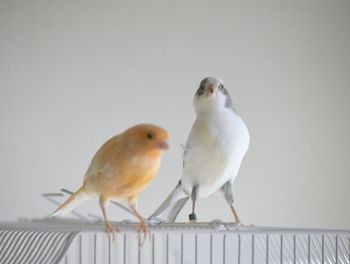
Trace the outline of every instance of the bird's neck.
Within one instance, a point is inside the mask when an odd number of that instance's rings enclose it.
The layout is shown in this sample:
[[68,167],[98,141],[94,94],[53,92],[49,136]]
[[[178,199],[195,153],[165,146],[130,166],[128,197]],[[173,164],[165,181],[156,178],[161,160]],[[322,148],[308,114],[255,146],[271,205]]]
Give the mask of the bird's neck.
[[128,150],[132,152],[131,154],[139,159],[143,159],[143,158],[147,160],[155,160],[160,159],[162,150],[156,149],[152,150],[146,149],[140,149],[136,150]]
[[138,153],[137,155],[133,155],[132,162],[134,165],[135,166],[145,169],[149,170],[150,169],[157,171],[159,167],[161,159],[161,155],[160,151],[148,151],[144,153]]
[[230,116],[235,114],[235,112],[228,108],[224,107],[220,107],[216,106],[215,107],[211,106],[213,107],[197,108],[196,111],[196,115],[198,120],[202,120],[215,119],[226,116]]

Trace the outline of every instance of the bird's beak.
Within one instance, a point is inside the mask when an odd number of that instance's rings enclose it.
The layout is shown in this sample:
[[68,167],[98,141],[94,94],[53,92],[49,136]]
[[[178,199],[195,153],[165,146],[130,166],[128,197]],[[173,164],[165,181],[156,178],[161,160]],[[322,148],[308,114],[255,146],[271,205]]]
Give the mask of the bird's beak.
[[212,85],[208,87],[209,93],[212,94],[214,93],[214,86]]
[[158,143],[158,147],[163,150],[165,150],[169,149],[169,146],[167,142],[163,141],[162,141]]

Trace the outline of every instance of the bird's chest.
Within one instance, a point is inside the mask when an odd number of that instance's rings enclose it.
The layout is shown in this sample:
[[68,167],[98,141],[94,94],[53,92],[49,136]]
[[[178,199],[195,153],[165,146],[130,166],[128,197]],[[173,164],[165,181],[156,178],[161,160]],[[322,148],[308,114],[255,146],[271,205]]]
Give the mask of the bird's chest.
[[105,195],[113,197],[123,197],[132,195],[138,193],[144,189],[154,177],[158,170],[160,163],[160,158],[135,157],[125,160],[120,159],[103,167],[88,180],[88,184],[93,186],[93,187],[97,193],[102,193]]
[[232,153],[238,144],[239,139],[238,136],[239,132],[239,128],[232,117],[223,115],[225,116],[221,116],[209,117],[203,120],[198,120],[198,125],[194,127],[194,134],[188,144],[199,148],[203,151],[210,151],[202,154],[210,160],[216,154],[222,158],[224,157],[229,158]]
[[202,192],[205,192],[204,196],[215,191],[234,175],[236,166],[238,168],[241,160],[242,144],[242,134],[240,120],[230,116],[220,115],[213,118],[207,117],[197,120],[193,127],[188,143],[188,150],[185,156],[185,164],[183,174],[183,182],[190,190],[192,186],[198,184],[202,188]]
[[160,158],[137,157],[133,157],[127,161],[121,166],[116,165],[114,169],[112,174],[115,174],[114,178],[118,181],[122,180],[129,183],[140,183],[154,177],[157,172],[159,168],[160,162]]
[[131,160],[131,164],[129,167],[130,169],[128,173],[125,173],[130,175],[130,177],[136,181],[140,180],[142,182],[142,178],[146,179],[155,177],[154,176],[158,171],[160,164],[160,159],[158,158],[149,158],[145,157],[139,158],[136,157]]

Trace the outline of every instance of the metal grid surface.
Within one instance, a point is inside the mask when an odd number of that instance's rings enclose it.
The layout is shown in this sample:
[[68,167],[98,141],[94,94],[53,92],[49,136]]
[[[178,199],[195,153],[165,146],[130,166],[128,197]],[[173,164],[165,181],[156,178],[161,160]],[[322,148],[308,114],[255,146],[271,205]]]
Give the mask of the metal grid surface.
[[151,226],[152,235],[150,240],[146,240],[143,246],[139,247],[140,239],[135,231],[136,224],[129,222],[115,223],[121,231],[114,242],[107,237],[102,223],[94,223],[69,219],[65,220],[52,219],[50,220],[22,221],[15,223],[0,223],[0,263],[59,263],[104,264],[119,263],[128,264],[139,263],[176,264],[195,263],[199,264],[212,263],[250,263],[330,263],[349,264],[350,254],[350,230],[331,230],[249,227],[239,227],[233,224],[220,222],[188,224],[190,223],[160,224]]

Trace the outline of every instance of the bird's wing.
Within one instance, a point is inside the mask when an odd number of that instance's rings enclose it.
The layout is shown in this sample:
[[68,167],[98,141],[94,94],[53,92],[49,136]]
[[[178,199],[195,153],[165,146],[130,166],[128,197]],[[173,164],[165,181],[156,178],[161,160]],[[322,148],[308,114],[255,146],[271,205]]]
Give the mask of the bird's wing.
[[186,145],[182,146],[183,150],[183,169],[185,166],[185,159],[187,154],[189,150],[189,146],[187,142]]
[[113,158],[119,155],[122,150],[120,145],[119,142],[119,137],[121,136],[114,136],[104,143],[96,153],[92,159],[87,171],[85,174],[84,180],[98,173],[103,173],[106,168],[108,168],[111,163],[110,162]]
[[234,200],[234,195],[232,182],[230,180],[228,181],[222,186],[221,190],[223,191],[224,195],[224,196],[226,200],[229,204],[233,204]]
[[183,153],[183,169],[186,165],[186,163],[188,159],[188,154],[190,153],[191,149],[192,148],[198,144],[198,136],[196,135],[198,130],[197,127],[197,123],[196,121],[193,125],[188,137],[186,143],[183,147],[184,152]]
[[157,221],[157,219],[164,219],[164,217],[167,222],[174,222],[178,214],[181,210],[189,198],[189,196],[183,192],[181,181],[179,181],[175,188],[168,196],[163,202],[156,210],[156,211],[147,219],[151,221],[153,220]]

